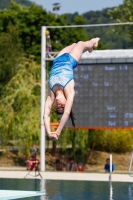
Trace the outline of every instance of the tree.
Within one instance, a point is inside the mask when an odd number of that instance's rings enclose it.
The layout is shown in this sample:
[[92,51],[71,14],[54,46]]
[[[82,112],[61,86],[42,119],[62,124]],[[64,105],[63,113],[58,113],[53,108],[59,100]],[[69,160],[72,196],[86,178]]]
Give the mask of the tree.
[[58,147],[68,155],[74,157],[75,157],[78,162],[86,162],[86,157],[88,157],[89,150],[88,145],[88,139],[89,137],[88,130],[83,130],[77,129],[73,128],[75,129],[63,129],[63,130],[60,136],[58,141],[57,142]]
[[124,153],[129,151],[132,150],[133,140],[133,130],[119,130],[116,129],[112,130],[106,130],[96,131],[96,133],[95,148],[93,149],[98,150],[104,151],[108,152],[111,152]]
[[18,34],[15,28],[10,24],[9,25],[7,31],[7,33],[2,33],[0,36],[0,85],[1,91],[0,89],[0,94],[2,94],[2,89],[3,85],[7,83],[15,74],[19,68],[21,64],[20,64],[22,60],[23,54],[22,46],[19,39]]
[[[128,29],[126,29],[122,31],[117,27],[117,32],[115,31],[114,33],[114,27],[112,26],[107,26],[103,27],[89,27],[85,28],[86,32],[94,37],[100,37],[102,42],[102,43],[106,45],[106,49],[108,48],[111,49],[127,49],[132,48],[132,44],[130,44],[130,39],[127,33],[128,31]],[[112,19],[108,13],[108,10],[112,11],[115,8],[106,8],[100,11],[90,11],[82,14],[85,20],[84,24],[102,24],[115,23],[116,21],[116,19]],[[75,14],[68,14],[66,19],[72,23],[74,23],[74,21],[75,17],[81,16],[77,13],[73,13]],[[102,47],[102,49],[105,49],[103,46]],[[101,47],[99,48],[100,50],[101,48]]]
[[[123,5],[121,5],[113,9],[114,10],[109,10],[109,12],[108,12],[112,20],[113,19],[117,20],[117,22],[133,22],[133,1],[131,0],[124,0]],[[119,27],[119,29],[125,30],[126,28],[128,31],[128,37],[130,37],[133,45],[133,25],[128,25],[128,27],[126,26]]]
[[[28,7],[18,4],[12,1],[8,10],[1,10],[0,13],[0,26],[1,32],[6,32],[9,22],[11,22],[18,31],[19,32],[19,36],[23,45],[25,53],[28,55],[34,55],[36,60],[40,63],[41,47],[41,27],[45,25],[46,26],[55,25],[53,26],[65,25],[69,25],[73,24],[69,22],[67,20],[67,15],[63,15],[56,18],[54,14],[50,13],[48,13],[42,8],[33,3],[30,7]],[[50,33],[52,45],[52,50],[55,51],[59,51],[64,47],[80,40],[86,41],[85,40],[90,40],[90,35],[82,28],[62,28],[58,29],[54,28],[56,29],[50,29]],[[81,15],[80,17],[76,18],[74,24],[78,24],[84,21],[84,19]],[[102,48],[102,45],[99,47]]]
[[[2,9],[9,8],[9,7],[11,0],[1,0],[0,3],[0,9]],[[26,0],[15,0],[17,3],[22,4],[26,6],[30,6],[32,3],[30,1]]]
[[30,148],[33,147],[33,143],[38,145],[40,141],[40,108],[40,66],[36,64],[33,61],[29,60],[25,61],[23,65],[21,66],[17,72],[4,87],[4,93],[0,101],[0,137],[1,137],[4,144],[9,140],[13,140],[17,141],[17,144],[19,148],[19,152],[25,151],[28,156],[30,152]]

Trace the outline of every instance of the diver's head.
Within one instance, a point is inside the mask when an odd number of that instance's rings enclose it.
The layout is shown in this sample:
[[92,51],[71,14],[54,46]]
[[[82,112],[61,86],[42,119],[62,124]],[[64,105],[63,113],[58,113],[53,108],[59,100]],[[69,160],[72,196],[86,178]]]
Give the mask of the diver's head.
[[[58,114],[63,114],[64,112],[65,107],[67,99],[66,101],[66,99],[64,95],[64,93],[57,93],[55,99],[54,106],[55,104],[55,112]],[[71,111],[69,116],[71,119],[73,127],[75,127],[75,121],[74,123],[75,118],[73,113],[71,109]]]
[[64,95],[61,95],[55,98],[55,103],[54,101],[56,111],[61,114],[65,111],[64,110],[66,103],[66,97],[65,99]]

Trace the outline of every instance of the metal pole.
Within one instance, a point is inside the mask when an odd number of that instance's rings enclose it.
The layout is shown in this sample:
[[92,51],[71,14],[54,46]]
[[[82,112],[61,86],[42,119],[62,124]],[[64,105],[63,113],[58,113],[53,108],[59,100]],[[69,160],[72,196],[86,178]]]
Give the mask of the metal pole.
[[94,24],[80,25],[71,25],[57,26],[47,26],[48,30],[50,28],[72,28],[87,27],[103,27],[112,26],[127,25],[133,25],[133,22],[122,22],[124,23],[121,22],[119,23],[115,23],[101,24]]
[[112,154],[110,154],[110,181],[112,181]]
[[46,53],[46,36],[45,31],[46,33],[46,28],[47,27],[43,26],[41,32],[42,36],[41,41],[41,134],[40,141],[41,139],[40,144],[40,167],[41,171],[45,171],[45,130],[43,118],[44,110],[45,97],[46,91],[46,63],[45,59]]

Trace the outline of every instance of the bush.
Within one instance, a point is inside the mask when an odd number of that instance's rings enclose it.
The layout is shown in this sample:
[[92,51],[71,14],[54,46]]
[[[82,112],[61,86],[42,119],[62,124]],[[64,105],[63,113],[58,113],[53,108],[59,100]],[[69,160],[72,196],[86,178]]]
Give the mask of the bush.
[[95,147],[93,147],[97,150],[105,151],[110,152],[122,153],[127,152],[131,150],[133,146],[133,130],[117,130],[117,129],[115,130],[97,131],[96,130],[95,137]]

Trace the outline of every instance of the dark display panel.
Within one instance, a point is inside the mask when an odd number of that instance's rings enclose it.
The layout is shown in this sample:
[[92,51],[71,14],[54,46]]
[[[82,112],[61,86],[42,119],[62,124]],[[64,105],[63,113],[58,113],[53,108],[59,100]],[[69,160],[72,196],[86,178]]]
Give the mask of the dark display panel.
[[[110,127],[130,128],[133,127],[133,64],[99,64],[89,65],[83,64],[74,69],[75,91],[76,92],[73,107],[73,111],[75,115],[76,119],[76,126],[79,127],[105,128]],[[71,122],[69,121],[65,126],[70,126]]]

